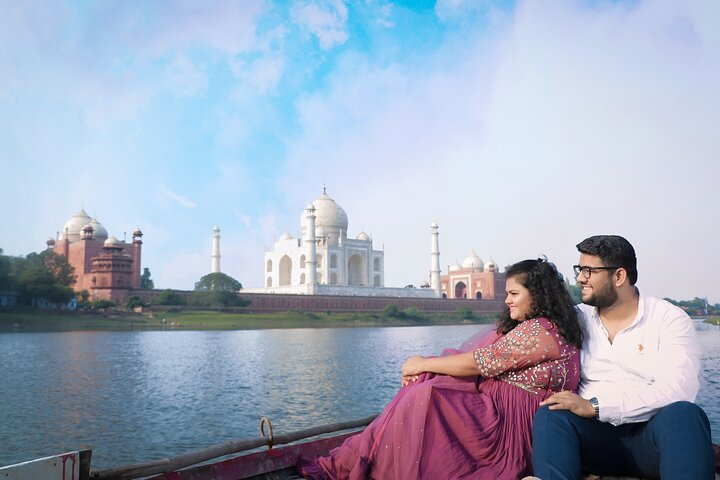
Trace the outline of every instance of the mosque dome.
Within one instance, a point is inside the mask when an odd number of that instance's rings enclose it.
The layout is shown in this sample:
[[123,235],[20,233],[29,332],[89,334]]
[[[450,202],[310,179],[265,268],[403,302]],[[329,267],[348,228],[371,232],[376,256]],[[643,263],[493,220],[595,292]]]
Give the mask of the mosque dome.
[[97,219],[92,219],[88,226],[92,227],[94,234],[95,239],[108,239],[108,233],[104,226],[97,221]]
[[82,209],[65,222],[62,233],[63,233],[63,239],[66,233],[70,241],[73,241],[79,239],[82,228],[90,222],[91,220],[90,216]]
[[120,241],[115,237],[111,236],[104,242],[103,246],[106,247],[121,247],[122,245]]
[[[347,232],[348,224],[348,219],[344,210],[330,197],[325,192],[312,203],[315,208],[315,213],[316,219],[315,223],[316,227],[324,226],[328,229],[339,229]],[[303,230],[307,223],[306,214],[304,210],[301,217],[301,223]]]
[[364,232],[359,233],[356,240],[369,241],[371,240],[371,238],[367,233],[363,231]]
[[492,272],[496,271],[496,265],[494,261],[491,257],[484,267],[484,271]]
[[289,240],[293,239],[293,238],[289,233],[285,232],[279,238],[280,241]]
[[456,263],[455,264],[449,267],[449,271],[457,271],[462,269],[463,268],[460,264]]
[[477,254],[473,250],[470,255],[463,261],[462,267],[466,269],[470,269],[483,270],[483,262]]

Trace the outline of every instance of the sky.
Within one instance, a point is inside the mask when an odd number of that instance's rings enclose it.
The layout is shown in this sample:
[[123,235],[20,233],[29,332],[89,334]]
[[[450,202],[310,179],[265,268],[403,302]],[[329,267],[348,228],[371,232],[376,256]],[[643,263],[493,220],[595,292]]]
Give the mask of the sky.
[[473,252],[502,267],[525,258],[548,257],[568,277],[579,257],[574,245],[592,234],[620,234],[632,242],[638,254],[639,288],[643,294],[680,299],[704,298],[720,303],[720,199],[720,3],[715,0],[545,0],[523,1],[453,0],[143,1],[0,1],[0,248],[9,256],[39,251],[81,207],[121,240],[137,226],[143,230],[143,267],[148,267],[157,288],[190,289],[210,268],[212,226],[221,227],[222,270],[249,287],[263,286],[263,254],[283,232],[297,236],[304,207],[326,190],[348,214],[350,238],[364,231],[372,235],[374,247],[385,251],[385,286],[418,285],[429,277],[431,223],[438,222],[442,271]]

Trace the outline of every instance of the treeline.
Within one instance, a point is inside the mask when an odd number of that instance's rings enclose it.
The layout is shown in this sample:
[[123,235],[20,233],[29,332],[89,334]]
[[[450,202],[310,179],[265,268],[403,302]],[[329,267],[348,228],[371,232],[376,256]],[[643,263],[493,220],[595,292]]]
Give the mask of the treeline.
[[[75,297],[78,309],[98,309],[113,308],[119,306],[108,300],[89,301],[90,293],[86,290],[76,293],[72,287],[76,280],[74,269],[67,261],[66,257],[49,250],[38,253],[31,253],[24,257],[5,256],[0,248],[0,294],[11,293],[15,295],[16,305],[39,306],[65,306]],[[211,273],[201,278],[195,285],[194,291],[188,296],[184,296],[173,290],[164,290],[150,301],[152,305],[185,305],[211,307],[247,306],[251,301],[241,298],[237,293],[243,288],[240,282],[223,273]],[[141,282],[141,289],[153,289],[154,285],[149,269],[144,267]],[[143,300],[138,296],[130,296],[122,307],[129,308],[145,306]]]
[[75,295],[72,287],[76,278],[73,267],[69,265],[66,258],[50,250],[46,250],[40,253],[32,253],[24,257],[5,256],[0,248],[0,292],[12,292],[16,294],[18,305],[36,305],[41,302],[46,302],[50,304],[67,304]]
[[195,285],[194,291],[189,295],[183,295],[174,290],[170,289],[163,290],[160,294],[153,298],[151,302],[153,305],[176,306],[229,307],[235,306],[242,307],[251,304],[250,300],[241,297],[237,294],[242,288],[242,284],[231,276],[219,272],[209,274],[202,277]]
[[706,298],[695,297],[693,300],[683,300],[677,301],[666,297],[665,300],[681,308],[692,315],[720,315],[720,303],[713,304],[709,304]]

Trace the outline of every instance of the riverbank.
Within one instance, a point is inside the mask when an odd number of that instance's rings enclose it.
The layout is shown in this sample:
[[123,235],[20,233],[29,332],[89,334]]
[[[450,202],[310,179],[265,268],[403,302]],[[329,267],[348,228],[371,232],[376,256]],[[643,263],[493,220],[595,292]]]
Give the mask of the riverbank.
[[46,332],[87,330],[124,331],[145,330],[149,331],[176,330],[228,330],[359,327],[447,325],[493,323],[496,319],[496,315],[477,315],[465,321],[457,315],[437,314],[402,314],[392,316],[380,313],[334,313],[294,311],[255,314],[212,311],[182,311],[145,313],[115,312],[93,313],[23,309],[16,310],[0,311],[0,332]]
[[705,319],[704,322],[705,323],[712,324],[710,325],[720,326],[720,316],[709,316],[711,317]]

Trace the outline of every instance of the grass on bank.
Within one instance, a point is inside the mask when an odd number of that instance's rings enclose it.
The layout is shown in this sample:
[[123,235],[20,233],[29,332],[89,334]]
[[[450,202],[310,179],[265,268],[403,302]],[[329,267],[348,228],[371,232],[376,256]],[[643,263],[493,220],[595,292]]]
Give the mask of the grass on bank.
[[27,309],[0,310],[0,332],[96,330],[223,330],[284,328],[312,328],[433,325],[475,323],[493,323],[496,319],[496,315],[478,315],[466,320],[455,314],[426,314],[418,313],[412,316],[392,316],[381,313],[358,312],[348,313],[326,312],[310,312],[298,310],[270,313],[229,313],[218,311],[172,311],[137,314],[121,312],[91,313]]

